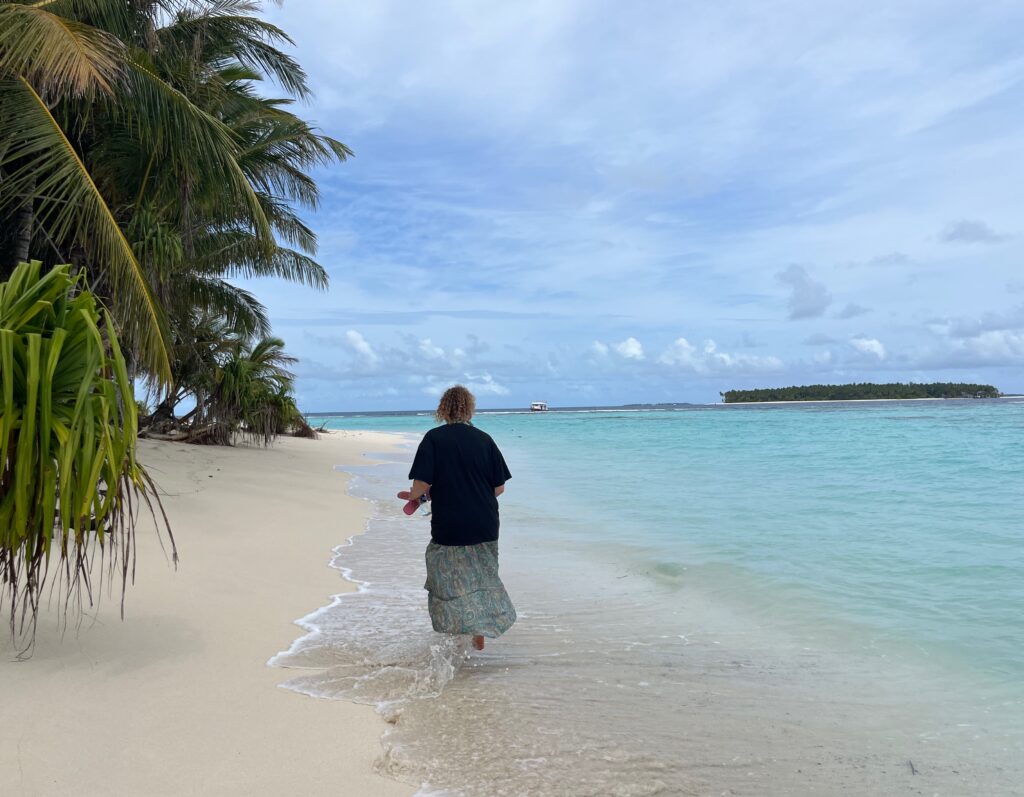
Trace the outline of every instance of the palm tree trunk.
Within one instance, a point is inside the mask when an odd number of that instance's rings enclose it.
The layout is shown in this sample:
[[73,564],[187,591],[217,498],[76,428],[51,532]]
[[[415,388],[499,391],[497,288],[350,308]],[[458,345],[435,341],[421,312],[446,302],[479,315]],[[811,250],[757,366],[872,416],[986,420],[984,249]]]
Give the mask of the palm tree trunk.
[[[12,255],[8,262],[0,262],[0,280],[5,280],[9,278],[18,263],[28,261],[30,255],[34,217],[34,196],[31,192],[25,199],[15,214],[13,221],[14,243]],[[34,191],[34,182],[32,187]]]
[[18,212],[15,226],[16,232],[14,255],[14,264],[28,261],[31,246],[33,222],[34,196],[29,196],[25,200]]

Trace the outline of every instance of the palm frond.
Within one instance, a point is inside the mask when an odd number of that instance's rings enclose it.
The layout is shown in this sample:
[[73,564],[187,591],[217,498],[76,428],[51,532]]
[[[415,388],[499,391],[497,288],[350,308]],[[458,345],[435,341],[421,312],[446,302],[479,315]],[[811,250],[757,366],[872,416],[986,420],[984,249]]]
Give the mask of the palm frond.
[[90,255],[94,266],[103,268],[119,306],[121,327],[139,347],[147,367],[162,381],[170,378],[170,366],[163,330],[163,316],[151,294],[141,266],[110,208],[98,190],[86,166],[43,100],[27,81],[22,79],[0,81],[0,137],[7,145],[0,153],[0,167],[7,171],[0,199],[0,212],[9,208],[4,206],[25,195],[36,195],[36,217],[55,239],[75,241]]
[[323,290],[328,287],[329,277],[321,265],[306,255],[284,247],[276,246],[268,253],[256,238],[246,231],[238,229],[204,231],[195,238],[195,256],[192,266],[200,273],[230,278],[235,277],[251,278],[266,277],[276,277]]
[[293,41],[281,28],[252,15],[259,11],[259,4],[244,2],[215,2],[207,6],[179,14],[175,20],[157,32],[164,47],[176,47],[186,52],[194,53],[198,47],[209,60],[231,59],[272,76],[286,91],[299,98],[306,98],[310,92],[307,75],[295,59],[279,49],[277,45],[294,45]]
[[259,200],[237,161],[238,146],[230,130],[221,122],[191,102],[188,98],[149,69],[137,55],[128,62],[127,78],[135,101],[131,103],[112,103],[109,108],[112,118],[120,120],[128,129],[135,132],[143,143],[161,155],[176,158],[179,163],[184,161],[205,180],[221,187],[220,203],[234,201],[244,209],[256,234],[267,241],[271,238],[271,228]]
[[128,41],[139,29],[144,10],[136,3],[119,0],[37,0],[26,4],[38,9],[44,9],[50,13],[90,25],[117,37],[123,41]]
[[276,234],[289,245],[297,247],[308,254],[315,255],[318,249],[318,244],[316,234],[302,220],[286,200],[261,191],[257,193],[262,207]]
[[266,194],[272,194],[294,200],[303,207],[314,210],[318,207],[320,196],[318,187],[314,179],[297,167],[283,159],[275,158],[272,154],[265,151],[251,150],[240,157],[240,165],[256,188]]
[[237,135],[245,142],[240,157],[240,164],[251,181],[264,192],[290,197],[307,207],[315,208],[319,201],[319,192],[315,182],[304,170],[329,164],[335,160],[342,161],[352,155],[351,150],[340,142],[317,133],[307,122],[274,106],[276,101],[263,101],[262,106],[266,112],[233,125]]
[[266,337],[256,343],[248,354],[248,359],[262,368],[277,375],[281,378],[293,378],[293,374],[283,368],[297,362],[297,358],[287,354],[284,350],[285,342],[279,337]]
[[[97,547],[111,577],[119,574],[123,588],[133,570],[138,501],[160,505],[146,471],[135,461],[137,414],[126,366],[111,319],[100,311],[94,298],[66,264],[42,274],[39,261],[19,264],[7,283],[0,283],[0,524],[0,606],[8,605],[12,637],[19,634],[18,615],[33,632],[53,553],[59,560],[58,600],[66,607],[76,598],[80,609],[83,590],[91,603],[93,559]],[[173,536],[165,525],[175,558]]]
[[123,73],[124,43],[104,31],[34,6],[6,3],[0,5],[0,77],[8,79],[23,77],[38,91],[49,98],[73,95],[110,94]]
[[258,336],[262,337],[270,334],[271,324],[266,309],[251,292],[217,278],[195,274],[187,274],[175,282],[175,288],[182,297],[186,297],[191,308],[206,314],[214,314],[225,321],[232,333],[247,338]]

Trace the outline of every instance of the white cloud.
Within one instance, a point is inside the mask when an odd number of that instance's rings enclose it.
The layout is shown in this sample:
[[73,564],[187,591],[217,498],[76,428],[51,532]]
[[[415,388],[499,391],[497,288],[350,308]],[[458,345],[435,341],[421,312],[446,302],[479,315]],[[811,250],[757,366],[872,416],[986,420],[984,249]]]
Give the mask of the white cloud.
[[466,373],[465,376],[467,380],[466,385],[474,394],[481,395],[506,395],[510,392],[507,387],[495,381],[490,373],[483,373],[476,375]]
[[617,353],[624,358],[640,361],[645,359],[645,356],[642,344],[634,337],[630,337],[625,340],[615,345],[614,347]]
[[419,351],[425,356],[430,359],[440,359],[444,357],[445,353],[444,349],[432,343],[431,339],[427,338],[419,341]]
[[700,349],[683,337],[679,337],[658,358],[659,363],[674,367],[689,369],[697,373],[722,372],[753,372],[779,370],[784,366],[779,357],[744,354],[736,354],[720,351],[714,340],[706,340]]
[[719,369],[732,371],[739,370],[764,371],[769,370],[776,370],[782,367],[782,361],[774,356],[763,356],[743,354],[732,354],[718,350],[714,340],[707,340],[705,344],[704,351],[705,357]]
[[609,352],[609,349],[608,345],[599,341],[594,341],[591,346],[591,352],[601,357],[607,356]]
[[[508,388],[494,379],[490,373],[484,372],[478,374],[466,373],[462,374],[462,379],[457,380],[477,396],[502,396],[510,394]],[[446,389],[454,384],[456,380],[444,381],[432,379],[429,384],[423,387],[422,392],[428,395],[435,396],[441,395]]]
[[866,355],[872,355],[876,357],[880,360],[884,360],[887,355],[884,345],[877,339],[859,336],[850,339],[849,344],[857,351]]
[[373,365],[377,364],[380,359],[378,355],[362,335],[362,334],[355,330],[348,330],[345,335],[347,343],[357,354],[369,364]]
[[668,365],[687,366],[696,368],[699,363],[699,358],[697,350],[684,336],[676,339],[666,351],[662,353],[658,359],[660,363]]
[[941,339],[927,359],[928,364],[934,367],[978,367],[1007,365],[1016,366],[1024,364],[1024,305],[1020,305],[998,312],[989,311],[972,316],[933,319],[927,327]]
[[962,352],[974,355],[976,362],[985,363],[1019,363],[1024,362],[1024,333],[1016,332],[1009,330],[990,330],[970,339],[964,341],[961,346]]
[[944,319],[934,322],[933,327],[944,331],[953,338],[973,338],[989,331],[996,331],[1024,329],[1024,305],[1020,305],[1007,311],[998,313],[987,312],[978,316]]

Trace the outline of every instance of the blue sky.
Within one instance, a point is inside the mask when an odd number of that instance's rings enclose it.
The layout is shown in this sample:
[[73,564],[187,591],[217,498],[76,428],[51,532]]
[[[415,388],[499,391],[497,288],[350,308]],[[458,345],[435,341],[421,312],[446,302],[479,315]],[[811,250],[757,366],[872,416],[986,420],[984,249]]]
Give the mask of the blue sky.
[[426,408],[449,383],[469,384],[483,407],[519,406],[540,398],[556,405],[715,400],[729,388],[847,381],[981,381],[1024,393],[1024,281],[1021,210],[1024,187],[1024,54],[1019,45],[1024,9],[1020,2],[639,2],[351,2],[294,0],[266,13],[292,35],[317,95],[303,112],[357,153],[348,163],[319,173],[323,206],[307,218],[320,237],[319,259],[331,272],[332,288],[324,294],[270,280],[250,285],[269,307],[275,330],[297,356],[299,406],[310,411]]

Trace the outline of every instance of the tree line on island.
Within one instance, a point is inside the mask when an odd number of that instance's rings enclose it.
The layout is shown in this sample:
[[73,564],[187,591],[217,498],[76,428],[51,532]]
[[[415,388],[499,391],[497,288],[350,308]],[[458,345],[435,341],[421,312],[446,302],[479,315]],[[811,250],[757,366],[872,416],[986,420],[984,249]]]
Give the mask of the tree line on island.
[[264,444],[285,431],[312,433],[294,404],[292,359],[271,331],[267,311],[254,294],[231,281],[235,278],[274,277],[325,290],[329,275],[315,259],[317,238],[298,213],[317,207],[320,195],[310,170],[348,158],[348,147],[314,128],[291,108],[310,94],[306,73],[285,48],[293,44],[284,31],[260,18],[261,4],[250,0],[0,0],[0,605],[8,607],[12,635],[34,625],[52,554],[58,557],[59,594],[65,607],[91,599],[91,565],[96,554],[124,584],[132,561],[136,508],[147,501],[163,516],[146,474],[134,456],[138,431],[196,442],[231,443],[239,433]]
[[855,383],[840,385],[814,385],[744,390],[732,390],[720,393],[725,403],[797,401],[830,401],[941,398],[998,398],[1001,394],[998,389],[990,385],[963,383]]

